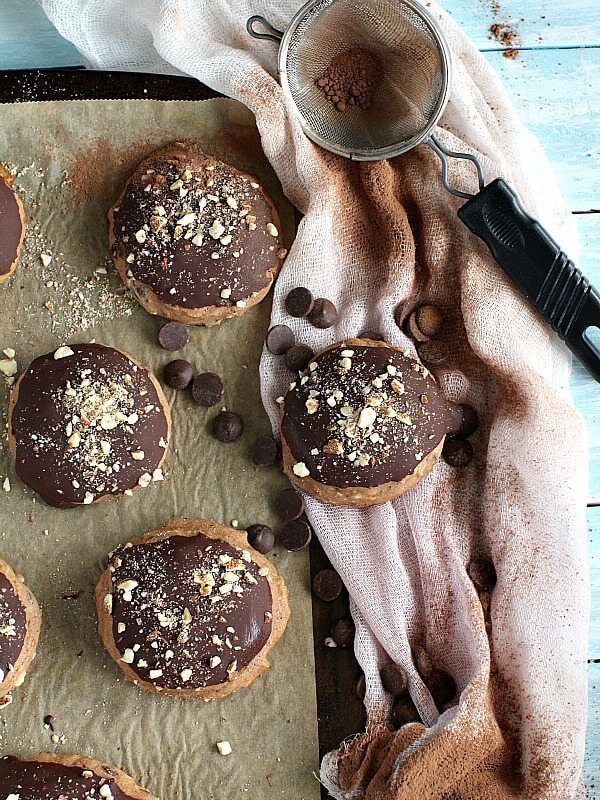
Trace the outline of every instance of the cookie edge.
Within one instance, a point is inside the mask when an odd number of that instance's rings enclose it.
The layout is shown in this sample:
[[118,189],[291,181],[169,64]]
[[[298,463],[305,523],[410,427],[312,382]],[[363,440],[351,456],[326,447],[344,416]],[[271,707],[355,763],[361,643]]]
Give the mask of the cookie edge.
[[40,634],[42,614],[38,603],[32,592],[25,583],[23,577],[19,574],[6,562],[0,558],[0,571],[9,581],[17,597],[24,609],[26,629],[25,636],[21,650],[14,666],[14,670],[6,674],[0,685],[0,697],[3,697],[23,683],[26,673],[35,657]]
[[26,761],[33,761],[41,763],[49,763],[60,764],[65,766],[91,770],[98,777],[110,780],[114,780],[121,791],[133,800],[158,800],[155,796],[135,782],[133,778],[117,767],[94,758],[78,755],[67,755],[42,752],[29,759],[22,759]]
[[17,249],[15,258],[10,266],[8,271],[0,276],[0,286],[10,278],[16,271],[19,261],[20,254],[24,240],[26,231],[26,221],[23,203],[21,199],[13,187],[13,180],[12,175],[0,164],[0,178],[8,187],[12,192],[15,198],[19,214],[21,225],[21,234]]

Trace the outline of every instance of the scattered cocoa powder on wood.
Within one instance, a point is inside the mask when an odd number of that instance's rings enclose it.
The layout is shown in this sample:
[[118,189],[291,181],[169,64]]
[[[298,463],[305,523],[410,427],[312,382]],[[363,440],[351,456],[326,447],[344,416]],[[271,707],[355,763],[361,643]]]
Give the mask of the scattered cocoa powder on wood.
[[517,49],[521,42],[519,33],[516,29],[506,22],[495,22],[490,26],[489,30],[492,37],[506,49],[502,52],[504,57],[510,59],[515,59],[518,55]]
[[315,80],[315,84],[323,93],[327,101],[334,105],[338,111],[343,112],[352,107],[367,109],[371,106],[372,98],[382,74],[380,61],[375,55],[359,47],[355,47],[347,50],[335,56],[323,74]]

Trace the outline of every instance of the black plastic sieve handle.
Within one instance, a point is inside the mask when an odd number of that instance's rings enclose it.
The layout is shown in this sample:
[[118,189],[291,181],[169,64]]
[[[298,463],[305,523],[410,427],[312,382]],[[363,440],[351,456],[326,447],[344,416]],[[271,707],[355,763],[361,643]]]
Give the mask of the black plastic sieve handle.
[[459,209],[458,215],[468,228],[488,245],[495,259],[594,377],[600,383],[600,347],[593,339],[593,333],[600,334],[600,295],[540,224],[523,209],[514,191],[501,179],[496,179],[482,189]]

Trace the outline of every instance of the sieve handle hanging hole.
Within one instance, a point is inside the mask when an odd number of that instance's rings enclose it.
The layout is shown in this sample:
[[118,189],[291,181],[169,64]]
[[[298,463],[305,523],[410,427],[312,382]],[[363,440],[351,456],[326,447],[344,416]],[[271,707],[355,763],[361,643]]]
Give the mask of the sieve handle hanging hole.
[[[247,21],[246,28],[250,36],[256,39],[261,39],[272,40],[279,44],[283,37],[283,32],[273,26],[262,15],[252,15]],[[257,27],[259,24],[264,30],[262,31]]]
[[524,210],[512,188],[501,179],[496,179],[486,186],[459,209],[458,215],[468,228],[485,242],[497,262],[536,308],[598,382],[600,382],[600,348],[597,338],[600,328],[600,295],[541,225]]
[[446,148],[436,136],[432,134],[426,144],[434,151],[441,161],[442,169],[442,179],[444,187],[455,196],[467,199],[473,197],[473,195],[452,186],[449,181],[448,174],[448,166],[447,157],[455,158],[469,161],[474,164],[477,172],[479,190],[482,190],[485,184],[483,169],[477,157],[469,153],[454,151]]

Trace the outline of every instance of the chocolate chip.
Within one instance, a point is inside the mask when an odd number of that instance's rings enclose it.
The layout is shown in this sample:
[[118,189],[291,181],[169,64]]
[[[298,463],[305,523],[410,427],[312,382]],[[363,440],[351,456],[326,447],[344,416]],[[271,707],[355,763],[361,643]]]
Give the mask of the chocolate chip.
[[447,347],[442,341],[436,340],[433,340],[422,343],[418,348],[418,353],[419,357],[424,364],[429,367],[438,367],[444,364],[447,360],[449,356],[449,352]]
[[421,343],[429,341],[430,337],[422,333],[418,326],[416,322],[416,316],[414,311],[408,318],[405,324],[404,328],[407,334],[414,340]]
[[292,317],[303,317],[309,314],[313,307],[314,301],[312,293],[307,289],[303,287],[298,287],[291,290],[288,294],[285,300],[285,309]]
[[416,668],[423,681],[427,681],[433,670],[433,664],[430,656],[424,648],[419,647],[414,649],[412,653]]
[[285,325],[276,325],[268,330],[265,341],[266,346],[269,351],[276,355],[283,355],[295,344],[295,336],[291,329]]
[[49,715],[44,716],[43,721],[44,725],[53,732],[54,732],[54,725],[55,719],[53,715],[51,714],[47,714]]
[[314,357],[314,351],[308,346],[301,344],[293,345],[285,354],[284,359],[285,366],[292,371],[303,371]]
[[453,433],[466,438],[472,435],[477,429],[479,425],[479,420],[477,412],[471,406],[464,404],[456,404],[451,407],[454,420],[454,428]]
[[268,526],[260,524],[253,524],[247,528],[246,532],[249,545],[262,554],[267,554],[273,549],[275,542],[275,537],[272,529]]
[[316,298],[312,310],[308,315],[308,321],[315,327],[321,329],[326,329],[331,327],[337,322],[339,317],[337,309],[331,301],[325,298]]
[[223,384],[221,379],[216,373],[206,372],[198,375],[193,379],[192,386],[192,396],[195,402],[205,407],[210,407],[220,402],[223,396],[224,390]]
[[403,308],[402,303],[395,308],[394,313],[394,320],[397,326],[403,331]]
[[230,443],[239,439],[243,432],[243,419],[238,415],[229,411],[220,411],[214,418],[212,422],[212,432],[216,439],[224,443]]
[[494,565],[491,561],[476,559],[470,561],[467,567],[467,572],[471,580],[477,589],[481,591],[491,591],[497,583],[497,577]]
[[359,677],[355,688],[355,692],[356,696],[360,701],[364,700],[366,693],[366,681],[363,672]]
[[448,465],[458,468],[467,466],[472,460],[473,456],[473,448],[469,440],[455,436],[450,436],[446,438],[443,446],[442,455]]
[[364,331],[358,334],[358,338],[363,339],[368,339],[374,341],[384,341],[384,337],[380,333],[372,331]]
[[161,347],[168,351],[176,351],[184,347],[189,340],[189,330],[182,324],[172,320],[161,327],[158,334],[158,340]]
[[182,359],[175,359],[167,364],[164,368],[163,373],[163,378],[166,385],[173,389],[182,390],[187,388],[191,382],[193,377],[193,366],[189,361]]
[[355,625],[353,619],[348,615],[347,615],[337,620],[333,625],[331,629],[330,635],[337,646],[342,648],[351,646],[354,640],[355,632]]
[[414,316],[415,322],[421,334],[430,338],[435,338],[440,332],[443,322],[443,317],[439,309],[432,305],[425,304],[416,309]]
[[478,594],[479,600],[481,604],[483,613],[486,618],[486,630],[488,627],[489,621],[487,618],[490,612],[491,604],[491,593],[490,591],[478,589]]
[[257,437],[252,444],[250,451],[252,462],[258,466],[272,466],[277,459],[278,451],[278,443],[271,437],[266,435]]
[[327,602],[331,602],[338,598],[342,592],[343,584],[339,575],[332,569],[325,569],[318,572],[313,579],[313,592],[319,599]]
[[407,691],[408,685],[408,678],[405,670],[399,665],[392,663],[388,663],[380,671],[380,676],[383,688],[395,697],[402,695]]
[[312,537],[312,530],[306,520],[298,519],[285,524],[281,530],[280,535],[280,542],[286,549],[293,552],[301,550],[308,546]]
[[442,706],[450,702],[453,698],[456,692],[456,685],[454,679],[445,671],[435,668],[426,682],[426,685],[431,694],[436,706]]
[[295,520],[303,515],[305,507],[303,497],[292,487],[281,492],[277,497],[275,501],[275,506],[277,513],[282,520],[287,522]]
[[421,721],[417,710],[411,699],[407,697],[401,697],[395,701],[391,711],[390,720],[393,726],[398,729],[409,723]]

